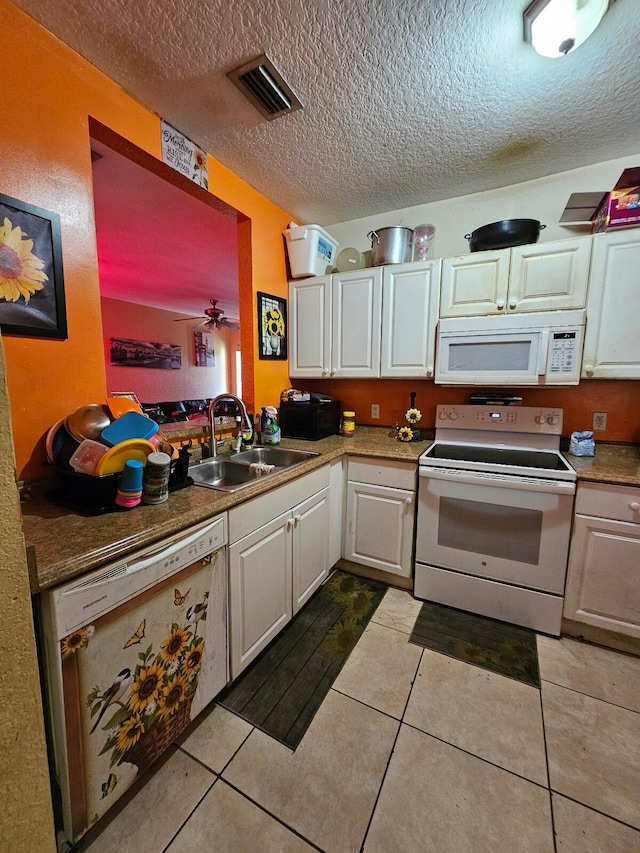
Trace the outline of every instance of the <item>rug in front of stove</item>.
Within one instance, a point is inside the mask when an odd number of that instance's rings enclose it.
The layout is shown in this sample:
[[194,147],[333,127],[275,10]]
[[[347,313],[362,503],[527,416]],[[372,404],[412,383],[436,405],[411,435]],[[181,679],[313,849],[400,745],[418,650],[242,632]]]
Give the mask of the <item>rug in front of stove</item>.
[[539,688],[540,682],[535,631],[432,602],[424,602],[410,637],[410,642]]
[[348,574],[338,569],[317,592],[264,652],[218,701],[222,705],[291,749],[296,748],[329,690],[387,590],[386,584]]

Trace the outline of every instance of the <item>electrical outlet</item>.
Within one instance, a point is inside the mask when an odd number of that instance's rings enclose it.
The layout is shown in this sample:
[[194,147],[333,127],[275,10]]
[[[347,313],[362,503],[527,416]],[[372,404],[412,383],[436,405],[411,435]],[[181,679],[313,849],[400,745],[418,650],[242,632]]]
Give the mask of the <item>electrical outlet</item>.
[[380,417],[380,405],[378,404],[372,404],[371,407],[371,418],[374,419],[379,419]]
[[592,428],[594,432],[597,431],[605,431],[607,427],[607,412],[594,412],[593,417]]

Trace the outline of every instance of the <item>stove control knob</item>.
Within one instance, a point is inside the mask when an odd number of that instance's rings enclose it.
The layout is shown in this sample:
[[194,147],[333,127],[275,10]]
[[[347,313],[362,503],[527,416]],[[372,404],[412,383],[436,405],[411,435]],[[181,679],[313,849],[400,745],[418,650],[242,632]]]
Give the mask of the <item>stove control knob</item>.
[[546,423],[546,418],[542,415],[536,415],[535,418],[535,422],[539,425]]
[[438,417],[441,420],[446,420],[449,416],[447,412],[443,410],[439,412]]
[[560,420],[559,416],[556,414],[550,414],[547,418],[547,423],[550,425],[554,426],[559,424]]
[[452,411],[449,416],[450,420],[454,421],[458,419],[458,414],[456,413],[458,412]]

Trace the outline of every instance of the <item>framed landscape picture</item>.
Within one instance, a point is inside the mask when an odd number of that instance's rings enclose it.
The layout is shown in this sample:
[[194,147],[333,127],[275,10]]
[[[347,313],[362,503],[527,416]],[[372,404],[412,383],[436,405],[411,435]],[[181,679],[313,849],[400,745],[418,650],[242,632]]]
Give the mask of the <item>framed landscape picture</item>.
[[64,288],[60,220],[58,215],[0,193],[0,327],[3,334],[64,339],[68,338]]

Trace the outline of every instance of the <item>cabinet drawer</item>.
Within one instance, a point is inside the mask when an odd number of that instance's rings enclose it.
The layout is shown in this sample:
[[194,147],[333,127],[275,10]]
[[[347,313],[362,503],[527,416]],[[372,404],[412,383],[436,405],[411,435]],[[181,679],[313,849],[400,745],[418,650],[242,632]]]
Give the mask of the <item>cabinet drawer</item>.
[[229,542],[233,543],[250,533],[329,485],[329,464],[276,488],[237,507],[232,508],[229,512]]
[[363,459],[356,457],[349,457],[347,480],[416,491],[417,463],[399,462],[384,460]]
[[640,488],[629,487],[605,484],[578,483],[575,512],[580,514],[629,522],[640,523]]

